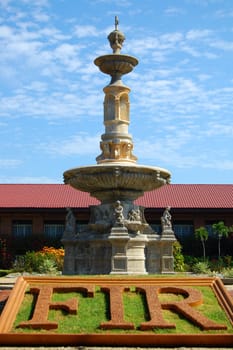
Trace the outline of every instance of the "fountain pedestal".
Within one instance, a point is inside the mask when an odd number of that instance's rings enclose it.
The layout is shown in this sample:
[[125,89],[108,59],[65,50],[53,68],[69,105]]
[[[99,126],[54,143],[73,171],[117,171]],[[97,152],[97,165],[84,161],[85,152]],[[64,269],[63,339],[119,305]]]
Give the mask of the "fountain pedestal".
[[111,274],[128,274],[128,265],[127,248],[130,238],[128,234],[128,230],[124,227],[123,227],[117,226],[119,227],[114,227],[111,229],[111,233],[109,237],[109,241],[110,241],[112,246],[111,263]]
[[127,248],[128,266],[128,273],[131,274],[135,274],[139,275],[148,273],[145,266],[146,258],[145,249],[147,245],[148,241],[148,239],[146,235],[142,234],[138,234],[134,237],[132,237],[128,244]]
[[174,265],[173,250],[172,246],[175,241],[176,241],[173,230],[172,229],[171,220],[170,207],[167,207],[165,210],[161,219],[162,230],[160,242],[161,242],[161,273],[165,274],[168,273],[174,272]]

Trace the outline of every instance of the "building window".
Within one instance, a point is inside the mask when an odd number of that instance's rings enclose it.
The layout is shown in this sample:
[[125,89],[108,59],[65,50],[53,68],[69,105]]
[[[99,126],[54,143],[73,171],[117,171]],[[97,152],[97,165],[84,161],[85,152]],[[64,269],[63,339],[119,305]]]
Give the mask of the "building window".
[[179,238],[184,238],[190,236],[194,234],[194,227],[193,223],[189,222],[183,222],[185,223],[179,222],[175,222],[173,226],[173,228],[175,235]]
[[17,237],[24,238],[30,236],[32,233],[32,221],[28,220],[24,221],[25,220],[17,220],[13,221],[13,236],[17,238]]
[[208,225],[205,225],[206,230],[207,229],[209,236],[214,236],[214,234],[213,229],[211,224],[206,224]]
[[64,222],[60,221],[48,221],[44,222],[44,234],[47,238],[60,239],[62,236],[64,232],[65,227]]
[[206,228],[208,232],[210,237],[214,237],[216,236],[213,229],[212,225],[219,222],[219,221],[223,221],[224,223],[224,221],[220,219],[218,220],[210,220],[206,221],[205,225],[205,229]]

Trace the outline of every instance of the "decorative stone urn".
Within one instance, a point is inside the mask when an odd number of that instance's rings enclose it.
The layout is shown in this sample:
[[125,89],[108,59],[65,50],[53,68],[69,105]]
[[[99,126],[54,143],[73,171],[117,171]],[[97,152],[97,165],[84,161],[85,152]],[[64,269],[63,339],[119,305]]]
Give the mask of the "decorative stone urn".
[[[65,249],[65,254],[63,274],[129,274],[168,273],[173,272],[172,245],[175,239],[172,229],[164,243],[164,235],[158,235],[145,220],[143,207],[135,205],[134,201],[148,191],[158,188],[170,182],[170,174],[166,169],[136,164],[137,158],[133,153],[133,141],[131,136],[128,132],[130,117],[129,87],[125,86],[121,80],[122,76],[131,72],[138,63],[137,59],[131,56],[120,54],[125,37],[118,29],[118,20],[116,16],[115,21],[115,30],[107,36],[114,53],[96,58],[94,62],[102,72],[111,76],[110,84],[103,89],[105,94],[104,105],[104,118],[105,132],[101,137],[100,148],[102,153],[96,158],[97,164],[68,170],[64,174],[64,182],[79,190],[87,192],[100,201],[100,205],[90,207],[91,213],[88,228],[77,234],[75,227],[72,235],[66,229],[62,239]],[[164,261],[169,251],[169,264]]]

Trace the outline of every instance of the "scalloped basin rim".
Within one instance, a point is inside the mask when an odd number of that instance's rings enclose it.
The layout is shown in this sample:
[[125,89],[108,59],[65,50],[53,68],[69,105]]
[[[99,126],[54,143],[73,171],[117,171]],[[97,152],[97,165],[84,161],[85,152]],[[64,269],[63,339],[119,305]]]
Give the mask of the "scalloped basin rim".
[[130,163],[123,163],[125,164],[115,162],[113,163],[100,164],[83,166],[80,167],[68,169],[68,170],[64,172],[64,177],[68,172],[72,172],[76,171],[81,172],[85,172],[90,169],[90,173],[92,173],[96,171],[103,170],[101,171],[107,170],[112,168],[117,170],[119,167],[119,170],[129,170],[136,171],[136,170],[140,171],[151,172],[151,171],[163,173],[167,175],[167,177],[171,177],[171,174],[167,169],[159,167],[143,165],[139,165]]
[[121,61],[125,62],[127,60],[131,62],[129,63],[133,63],[136,66],[138,63],[139,62],[138,59],[133,56],[121,54],[107,54],[98,57],[94,60],[94,64],[98,66],[99,66],[100,63],[104,61],[105,62],[110,60],[111,59],[115,61]]
[[117,197],[126,198],[134,200],[140,196],[146,191],[151,191],[164,185],[170,183],[170,173],[166,170],[162,168],[137,165],[130,163],[125,164],[115,162],[110,164],[99,164],[91,166],[85,166],[67,170],[64,174],[64,182],[81,191],[88,192],[93,196],[101,201],[105,201]]

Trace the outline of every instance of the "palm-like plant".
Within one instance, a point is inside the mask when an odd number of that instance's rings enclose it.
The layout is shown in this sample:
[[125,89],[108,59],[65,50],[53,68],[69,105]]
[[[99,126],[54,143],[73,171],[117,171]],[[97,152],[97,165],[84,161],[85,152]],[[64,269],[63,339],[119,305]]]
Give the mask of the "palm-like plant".
[[205,242],[207,241],[208,237],[208,232],[206,228],[202,226],[200,227],[199,228],[195,230],[195,237],[200,240],[202,245],[203,251],[203,258],[205,261],[206,256],[205,247]]
[[226,226],[225,225],[223,221],[219,221],[219,222],[212,225],[213,231],[218,237],[218,256],[219,260],[221,256],[221,239],[224,237],[228,237],[230,229]]

